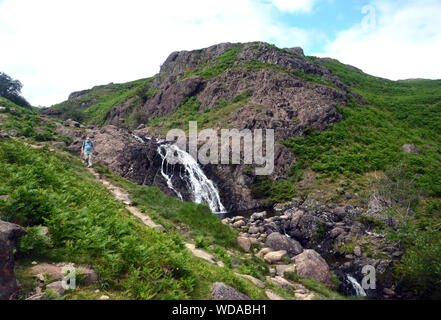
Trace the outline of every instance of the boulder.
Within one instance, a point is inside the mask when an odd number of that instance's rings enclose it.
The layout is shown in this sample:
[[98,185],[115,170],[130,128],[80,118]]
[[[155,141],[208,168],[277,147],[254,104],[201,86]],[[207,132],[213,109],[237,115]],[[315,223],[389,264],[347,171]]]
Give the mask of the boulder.
[[62,281],[58,281],[51,283],[46,286],[46,291],[53,291],[57,296],[61,296],[64,295],[65,291],[65,289],[62,284]]
[[277,251],[281,250],[285,250],[286,251],[288,255],[293,256],[300,254],[303,250],[303,248],[301,244],[297,241],[288,237],[277,232],[274,232],[269,235],[266,240],[266,245],[272,249]]
[[294,212],[291,218],[290,227],[291,229],[295,229],[297,226],[300,220],[304,213],[304,212],[300,210],[296,210],[298,211]]
[[14,262],[14,249],[18,241],[26,232],[18,225],[6,222],[0,220],[0,300],[8,300],[18,289],[17,281],[15,277],[14,270],[15,263]]
[[234,222],[232,226],[235,228],[240,228],[246,225],[245,221],[243,220],[238,220],[240,221],[236,221],[235,224]]
[[236,290],[236,289],[221,282],[217,282],[213,284],[212,289],[212,294],[213,300],[250,300],[250,298],[246,295]]
[[331,238],[335,238],[341,234],[345,232],[345,230],[343,228],[339,227],[335,227],[335,228],[331,230],[329,234]]
[[66,143],[62,141],[58,142],[54,142],[53,141],[52,146],[56,148],[62,149],[66,147],[67,147]]
[[255,213],[250,217],[250,221],[263,220],[266,218],[267,214],[267,212],[266,211],[262,211],[264,212]]
[[333,213],[338,217],[341,219],[343,219],[345,217],[346,213],[346,211],[344,207],[338,207],[334,209]]
[[260,228],[255,226],[251,226],[248,230],[248,233],[251,234],[258,234],[260,232]]
[[264,282],[252,276],[248,275],[238,274],[240,276],[251,281],[252,283],[262,289],[266,287]]
[[266,279],[269,282],[281,288],[288,290],[290,290],[293,286],[290,282],[280,276],[272,277],[267,276]]
[[244,251],[248,252],[250,250],[251,246],[251,241],[248,237],[240,236],[237,239],[237,243]]
[[282,250],[278,251],[270,252],[266,254],[265,253],[264,260],[267,262],[273,264],[279,262],[285,257],[287,257],[287,253],[285,250]]
[[296,269],[296,265],[295,264],[292,264],[288,265],[277,265],[276,268],[276,272],[277,276],[284,276],[285,272],[289,272],[294,273]]
[[263,259],[263,258],[267,253],[271,252],[271,249],[269,248],[264,248],[260,250],[256,255],[257,258]]
[[305,250],[304,252],[294,257],[294,263],[295,261],[298,276],[302,278],[312,278],[324,284],[329,287],[333,287],[333,282],[332,284],[331,277],[329,267],[325,260],[314,250]]
[[98,276],[96,272],[89,266],[85,265],[75,266],[71,263],[59,263],[55,264],[41,263],[40,264],[34,265],[31,269],[31,273],[37,278],[41,281],[54,280],[62,280],[65,275],[63,272],[63,268],[66,266],[71,266],[75,268],[75,271],[78,276],[77,282],[81,280],[82,283],[89,284],[98,281]]
[[80,127],[80,123],[71,119],[67,119],[63,124],[64,126],[69,127]]

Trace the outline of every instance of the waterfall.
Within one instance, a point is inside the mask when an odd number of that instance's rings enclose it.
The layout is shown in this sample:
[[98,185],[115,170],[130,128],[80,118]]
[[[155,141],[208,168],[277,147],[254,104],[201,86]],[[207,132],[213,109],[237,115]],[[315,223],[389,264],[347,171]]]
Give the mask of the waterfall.
[[365,291],[362,287],[357,281],[356,279],[349,275],[347,275],[347,278],[349,282],[352,286],[355,291],[357,296],[359,296],[366,297],[367,295]]
[[[185,172],[179,175],[180,179],[186,182],[188,188],[191,193],[193,202],[198,203],[206,203],[210,207],[211,211],[218,214],[225,213],[226,210],[221,201],[218,190],[214,184],[205,174],[195,159],[191,155],[172,144],[168,144],[165,139],[154,139],[159,145],[157,151],[162,158],[161,173],[166,181],[168,187],[173,190],[179,199],[183,200],[182,194],[174,187],[173,182],[174,165],[170,165],[167,159],[173,156],[178,159],[178,163],[183,166]],[[151,140],[151,138],[146,137],[142,138],[132,133],[132,137],[141,143],[145,143],[144,139]]]
[[169,188],[173,190],[182,201],[182,196],[174,187],[172,181],[173,175],[169,171],[169,165],[167,159],[172,156],[178,159],[178,163],[183,166],[185,170],[184,174],[180,174],[180,178],[186,182],[193,197],[193,202],[198,203],[206,203],[214,213],[225,213],[226,210],[221,201],[218,190],[210,179],[209,180],[195,159],[188,153],[180,149],[176,145],[162,144],[158,148],[158,152],[162,158],[161,173],[165,179]]
[[[163,146],[159,146],[157,150],[161,157],[162,157],[161,172],[162,175],[165,179],[169,188],[174,191],[182,202],[183,198],[180,192],[175,189],[172,182],[173,174],[169,175],[168,165],[169,165],[167,161],[166,162],[167,156],[167,150],[164,155],[162,152],[163,148],[164,150]],[[164,167],[165,165],[166,169],[164,171]]]

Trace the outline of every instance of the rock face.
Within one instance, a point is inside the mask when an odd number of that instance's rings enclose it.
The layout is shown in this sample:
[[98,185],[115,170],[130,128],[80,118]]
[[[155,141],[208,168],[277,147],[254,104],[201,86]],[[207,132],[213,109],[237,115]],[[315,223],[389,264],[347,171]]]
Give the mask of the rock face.
[[268,236],[266,241],[266,245],[272,249],[277,251],[281,250],[285,250],[289,256],[292,256],[297,255],[303,252],[303,248],[301,244],[297,241],[293,239],[288,238],[288,237],[277,232],[273,232]]
[[331,279],[329,267],[325,260],[314,250],[305,250],[304,252],[294,257],[295,262],[298,275],[303,278],[312,278],[318,281],[323,283],[329,287],[333,286]]
[[233,288],[232,287],[220,282],[217,282],[213,284],[212,289],[212,294],[213,300],[250,300],[250,298],[249,297]]
[[26,232],[18,225],[6,222],[0,220],[0,300],[6,300],[10,298],[18,289],[17,282],[14,273],[14,256],[13,251],[15,247],[17,242]]
[[[274,129],[276,141],[304,135],[307,130],[324,130],[330,125],[343,119],[336,106],[347,106],[354,97],[361,103],[363,102],[358,94],[350,90],[341,80],[325,67],[305,57],[302,49],[298,47],[282,49],[260,42],[250,43],[223,43],[199,50],[175,52],[171,54],[162,65],[159,74],[155,76],[148,89],[151,94],[140,100],[135,96],[124,99],[110,110],[106,117],[106,123],[120,127],[125,126],[124,120],[136,114],[145,115],[144,126],[138,127],[137,134],[157,137],[164,134],[148,125],[151,118],[165,117],[176,112],[181,103],[190,97],[200,101],[199,112],[210,112],[223,101],[230,101],[236,96],[247,93],[248,100],[244,105],[233,110],[228,115],[228,119],[218,118],[212,125],[213,129],[234,128],[239,130]],[[259,182],[257,177],[246,173],[247,165],[206,165],[204,170],[208,177],[213,180],[220,190],[220,194],[228,211],[241,211],[262,207],[266,204],[265,199],[259,199],[252,191],[250,187]],[[124,143],[128,140],[117,139],[115,149],[120,151],[112,155],[108,153],[101,154],[97,143],[97,160],[114,165],[116,172],[135,182],[150,185],[157,185],[165,192],[173,196],[173,192],[163,188],[164,183],[158,175],[158,160],[152,158],[151,150],[128,143],[123,147],[119,146],[120,142]],[[287,178],[287,173],[295,161],[294,155],[288,148],[275,142],[274,169],[271,179]],[[65,103],[65,107],[82,109],[94,104],[93,89],[73,93]],[[226,54],[232,56],[232,61],[224,71],[212,76],[205,76],[198,73],[216,65]],[[100,86],[99,94],[108,94],[118,89],[112,85]],[[76,141],[71,146],[71,150],[79,150],[81,145]],[[77,124],[71,121],[66,121],[67,126],[76,128]],[[83,97],[91,99],[78,99]]]

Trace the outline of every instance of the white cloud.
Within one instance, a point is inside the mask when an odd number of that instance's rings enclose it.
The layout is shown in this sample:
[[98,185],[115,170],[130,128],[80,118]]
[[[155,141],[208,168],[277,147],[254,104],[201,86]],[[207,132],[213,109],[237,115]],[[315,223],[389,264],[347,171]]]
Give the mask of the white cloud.
[[49,105],[65,100],[70,92],[110,82],[123,82],[151,76],[159,71],[159,66],[171,52],[178,50],[188,50],[201,48],[222,42],[271,41],[282,46],[308,46],[312,39],[311,32],[295,28],[288,28],[272,18],[275,9],[269,4],[262,1],[250,0],[229,0],[217,1],[195,0],[180,1],[172,0],[153,1],[131,0],[122,1],[108,0],[78,0],[74,1],[44,0],[4,0],[0,5],[0,37],[2,45],[0,52],[0,70],[23,82],[23,95],[33,104]]
[[367,73],[391,79],[424,78],[441,79],[441,65],[440,61],[441,43],[441,2],[437,0],[393,1],[388,1],[372,1],[371,5],[375,8],[376,24],[360,23],[347,30],[341,32],[337,35],[336,39],[328,44],[324,53],[317,55],[324,56],[329,56],[362,69]]
[[290,13],[299,12],[311,12],[317,0],[270,0],[270,1],[275,7],[281,11],[290,12]]

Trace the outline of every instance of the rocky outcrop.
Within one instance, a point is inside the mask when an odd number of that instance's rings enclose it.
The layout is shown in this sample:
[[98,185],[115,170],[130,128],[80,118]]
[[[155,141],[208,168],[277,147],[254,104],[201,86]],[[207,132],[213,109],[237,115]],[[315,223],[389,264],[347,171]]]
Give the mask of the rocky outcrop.
[[18,240],[26,233],[20,226],[0,220],[0,300],[8,300],[14,293],[18,291],[18,287],[14,272],[14,250]]
[[[144,89],[150,93],[141,99],[136,93],[121,100],[107,114],[105,122],[119,127],[125,127],[127,118],[132,119],[135,112],[145,118],[143,125],[136,133],[142,136],[155,137],[165,134],[159,129],[148,124],[153,117],[160,118],[173,114],[185,99],[192,97],[200,101],[199,112],[210,112],[223,101],[230,101],[239,95],[246,93],[248,98],[244,105],[234,109],[226,117],[219,117],[212,125],[214,129],[233,128],[240,130],[245,129],[274,129],[276,141],[283,140],[298,136],[304,136],[308,130],[324,130],[330,125],[341,120],[343,116],[337,111],[337,106],[345,106],[352,102],[354,97],[362,104],[361,98],[342,83],[338,77],[315,60],[304,57],[303,49],[297,47],[284,49],[260,42],[244,43],[223,43],[199,50],[175,52],[171,54],[162,65],[160,71]],[[169,195],[175,195],[165,185],[158,173],[159,158],[153,156],[154,146],[138,146],[126,133],[118,132],[123,137],[117,137],[110,132],[105,132],[90,129],[96,138],[96,160],[108,165],[117,173],[137,183],[157,186]],[[221,197],[228,211],[240,211],[264,207],[268,205],[267,199],[258,199],[250,188],[258,182],[257,176],[245,172],[248,166],[244,165],[208,165],[204,167],[205,174],[219,187]],[[108,94],[120,88],[111,84],[71,94],[62,109],[85,108],[94,103],[94,94],[101,95]],[[294,155],[288,148],[275,142],[274,171],[270,178],[274,180],[287,177],[287,173],[295,161]],[[223,71],[208,77],[198,73],[221,63],[225,53],[230,55],[230,60],[218,68]],[[68,120],[65,128],[58,128],[57,132],[66,135],[66,129],[77,129],[77,123]],[[78,151],[81,147],[81,138],[76,131],[74,143],[70,146],[71,150]],[[100,151],[102,143],[114,147],[115,151]],[[126,84],[125,90],[137,84]],[[177,189],[184,190],[184,186],[177,185]],[[189,199],[188,194],[183,194],[184,199]],[[101,130],[110,131],[108,126]],[[116,127],[110,130],[116,132]]]

